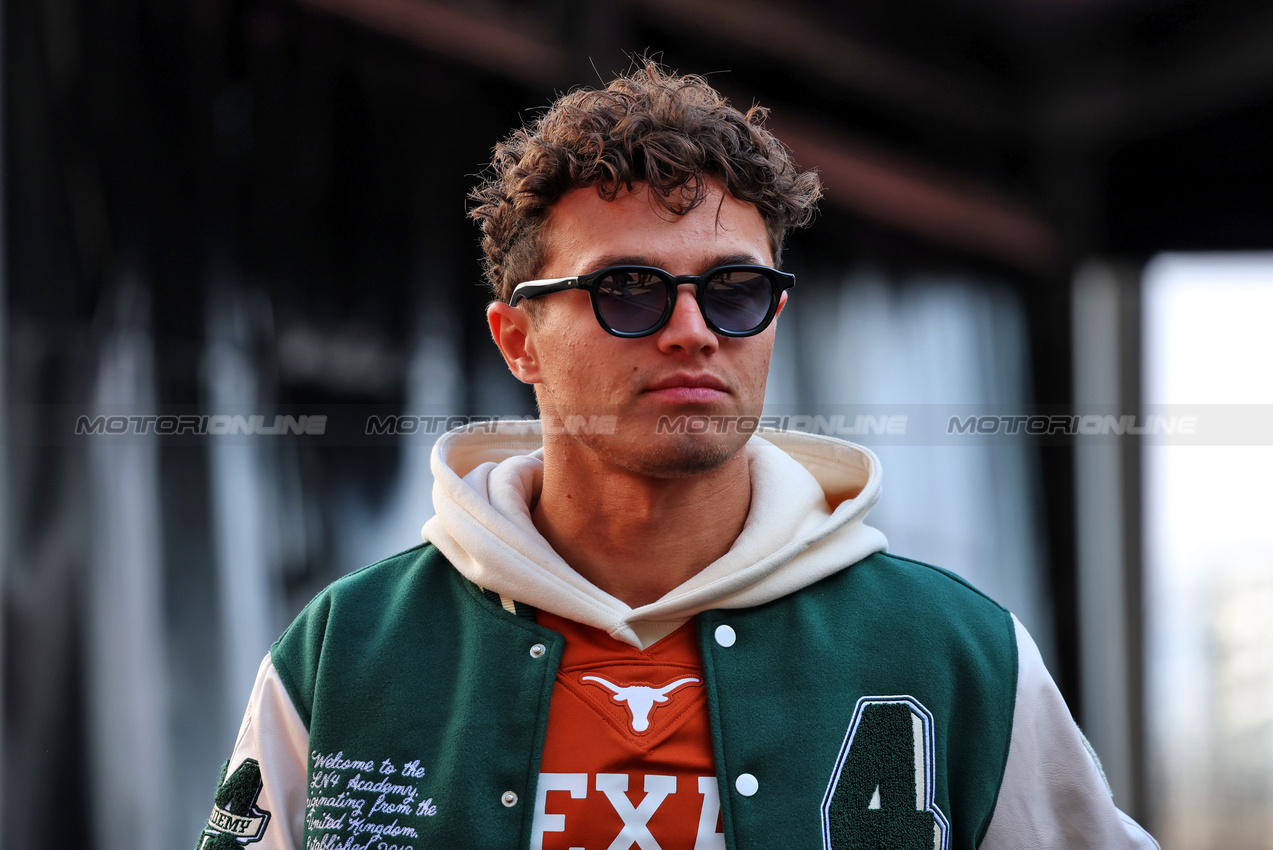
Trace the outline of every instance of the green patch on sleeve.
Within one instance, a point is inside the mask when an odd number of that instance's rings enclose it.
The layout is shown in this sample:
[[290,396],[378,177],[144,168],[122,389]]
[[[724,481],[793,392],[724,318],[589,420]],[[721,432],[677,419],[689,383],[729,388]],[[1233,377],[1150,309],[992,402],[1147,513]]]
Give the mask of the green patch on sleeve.
[[196,850],[228,850],[259,841],[263,838],[271,816],[269,812],[259,808],[258,800],[264,786],[259,763],[253,759],[247,759],[227,778],[228,761],[223,765],[212,811],[196,846]]

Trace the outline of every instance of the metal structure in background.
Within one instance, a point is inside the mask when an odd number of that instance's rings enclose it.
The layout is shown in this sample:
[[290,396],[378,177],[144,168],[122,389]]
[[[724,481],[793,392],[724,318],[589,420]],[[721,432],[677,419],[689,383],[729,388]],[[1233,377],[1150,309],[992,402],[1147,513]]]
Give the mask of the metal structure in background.
[[[1124,282],[1156,250],[1271,246],[1267,138],[1273,131],[1273,9],[1203,0],[1033,3],[1003,1],[818,4],[802,0],[652,0],[464,3],[457,0],[125,0],[8,0],[3,9],[4,234],[0,237],[0,497],[4,721],[0,797],[6,845],[113,848],[133,817],[140,848],[186,842],[185,813],[204,811],[226,740],[237,725],[241,668],[321,584],[380,552],[427,503],[427,444],[405,441],[275,446],[139,441],[117,453],[61,430],[60,412],[91,409],[95,380],[184,411],[239,403],[262,415],[292,402],[397,412],[522,413],[532,408],[475,321],[485,300],[463,199],[492,144],[554,92],[619,71],[647,49],[678,70],[704,73],[737,103],[763,102],[802,164],[820,168],[828,189],[819,228],[794,238],[788,255],[813,303],[834,303],[840,286],[864,270],[884,281],[881,315],[905,299],[905,281],[969,281],[969,305],[992,293],[1025,337],[1019,364],[1030,390],[1011,399],[1066,406],[1091,399],[1131,404],[1128,358],[1108,347],[1120,333],[1095,297],[1072,304],[1074,272],[1089,256],[1110,257]],[[1046,446],[1014,467],[1038,478],[1043,572],[1023,594],[1050,597],[1056,678],[1111,760],[1122,804],[1145,819],[1139,704],[1134,462]],[[1122,521],[1076,495],[1120,469]],[[172,765],[149,749],[143,726],[160,724],[190,764]],[[149,610],[121,632],[109,628],[114,591]],[[99,678],[113,663],[147,706],[145,716],[126,717],[127,693]],[[813,368],[790,362],[794,404],[819,398]],[[121,749],[149,760],[147,775],[131,787],[114,762]],[[254,611],[249,631],[224,609],[241,601]],[[149,349],[150,376],[119,377]],[[1110,657],[1090,649],[1102,633],[1122,647]],[[122,482],[151,482],[125,505]],[[149,305],[122,320],[118,304]]]
[[[88,446],[87,482],[93,557],[84,573],[85,667],[90,747],[88,758],[92,792],[90,804],[97,840],[106,847],[135,846],[144,850],[158,850],[165,845],[164,803],[172,769],[166,738],[155,731],[168,728],[168,666],[160,524],[160,439],[154,434],[116,440],[96,440]],[[104,335],[91,400],[95,410],[140,412],[156,409],[156,357],[148,322],[148,293],[141,280],[133,275],[121,282],[107,310],[108,326]]]
[[[1144,683],[1142,585],[1141,447],[1137,437],[1123,439],[1082,441],[1075,446],[1077,534],[1081,665],[1084,730],[1100,758],[1118,804],[1126,810],[1144,811],[1148,804],[1145,773]],[[1073,315],[1075,410],[1082,415],[1112,415],[1141,409],[1140,276],[1138,268],[1092,260],[1079,269],[1075,277]]]
[[[7,331],[8,313],[7,280],[8,272],[7,249],[7,203],[0,207],[0,706],[6,705],[7,653],[6,588],[8,584],[8,567],[9,548],[5,542],[9,539],[8,465],[7,458],[9,444],[7,423],[8,419],[8,338]],[[0,199],[7,198],[7,147],[6,143],[8,115],[6,110],[0,108]],[[6,752],[3,717],[0,717],[0,835],[6,824]],[[0,92],[7,91],[7,26],[0,6]]]

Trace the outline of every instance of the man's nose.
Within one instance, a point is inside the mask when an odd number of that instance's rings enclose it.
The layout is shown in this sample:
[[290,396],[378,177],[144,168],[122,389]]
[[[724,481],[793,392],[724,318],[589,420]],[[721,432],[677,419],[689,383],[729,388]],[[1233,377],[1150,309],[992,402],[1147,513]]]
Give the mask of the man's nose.
[[697,302],[697,288],[694,284],[684,283],[678,285],[676,301],[673,312],[667,323],[658,333],[659,347],[667,350],[680,348],[688,351],[713,350],[719,347],[719,338],[707,325]]

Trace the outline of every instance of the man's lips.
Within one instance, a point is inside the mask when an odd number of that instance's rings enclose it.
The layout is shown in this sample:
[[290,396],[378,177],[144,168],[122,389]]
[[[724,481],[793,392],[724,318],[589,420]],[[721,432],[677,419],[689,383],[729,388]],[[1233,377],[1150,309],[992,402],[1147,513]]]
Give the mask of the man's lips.
[[720,379],[711,374],[688,374],[680,373],[663,378],[651,384],[646,388],[645,393],[665,401],[680,403],[701,403],[717,401],[729,392],[727,385]]

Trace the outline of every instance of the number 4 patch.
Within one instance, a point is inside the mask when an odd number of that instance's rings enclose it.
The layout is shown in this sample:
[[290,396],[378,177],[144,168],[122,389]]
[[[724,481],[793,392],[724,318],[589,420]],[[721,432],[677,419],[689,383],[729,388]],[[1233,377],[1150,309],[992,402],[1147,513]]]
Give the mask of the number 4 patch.
[[831,850],[948,850],[948,820],[934,802],[934,726],[931,713],[917,700],[908,696],[859,698],[821,807],[824,849]]
[[225,774],[229,763],[223,767],[213,809],[196,850],[234,850],[262,839],[271,813],[259,808],[258,799],[264,785],[258,761],[248,758],[227,778]]

